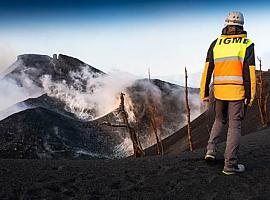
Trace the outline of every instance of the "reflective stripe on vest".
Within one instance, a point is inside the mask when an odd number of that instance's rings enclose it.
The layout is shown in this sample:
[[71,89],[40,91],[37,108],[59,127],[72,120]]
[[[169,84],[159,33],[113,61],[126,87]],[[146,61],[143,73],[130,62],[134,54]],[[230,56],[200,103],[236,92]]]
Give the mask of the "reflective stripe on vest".
[[214,84],[243,84],[243,63],[245,56],[246,48],[253,43],[250,40],[246,38],[246,35],[223,35],[218,38],[215,46],[213,50],[215,67],[214,70]]
[[238,56],[228,56],[230,57],[216,58],[214,61],[215,63],[227,61],[239,61],[243,63],[243,58],[242,58]]
[[224,84],[224,81],[230,81],[230,84],[235,83],[233,84],[238,84],[240,82],[242,85],[243,81],[243,77],[241,76],[215,76],[214,79],[215,84]]

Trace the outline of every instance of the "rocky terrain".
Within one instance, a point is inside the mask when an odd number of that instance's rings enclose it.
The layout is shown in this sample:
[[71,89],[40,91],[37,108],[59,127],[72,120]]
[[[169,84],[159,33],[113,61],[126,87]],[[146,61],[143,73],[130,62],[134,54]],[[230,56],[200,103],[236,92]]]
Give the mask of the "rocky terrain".
[[[24,108],[20,112],[8,115],[0,121],[0,158],[43,159],[60,159],[113,158],[126,157],[132,153],[132,146],[128,132],[125,128],[109,127],[100,124],[107,122],[114,124],[121,124],[122,122],[117,111],[120,101],[118,96],[122,88],[126,94],[127,111],[130,115],[130,122],[136,130],[144,149],[155,143],[155,138],[151,124],[151,118],[155,118],[161,137],[165,138],[178,130],[184,125],[185,115],[184,91],[182,87],[159,80],[150,80],[146,79],[132,80],[130,84],[124,85],[116,91],[117,96],[98,96],[96,93],[115,83],[115,77],[110,78],[107,74],[75,58],[63,55],[50,57],[45,55],[19,55],[16,62],[6,71],[3,79],[15,81],[17,86],[31,90],[33,94],[38,90],[41,95],[29,98],[13,106]],[[116,104],[111,106],[110,110],[102,115],[98,115],[98,107],[102,107],[104,102],[111,98],[116,100]],[[193,118],[200,113],[199,103],[195,101],[190,102],[195,111]],[[188,88],[192,98],[198,99],[198,89]],[[92,103],[91,96],[99,100]]]
[[269,154],[270,148],[270,129],[265,129],[264,131],[256,132],[243,137],[240,150],[240,162],[246,165],[247,171],[241,175],[229,176],[222,175],[224,143],[220,144],[218,159],[216,163],[209,165],[202,159],[205,153],[205,149],[200,149],[193,152],[186,152],[176,156],[159,156],[147,157],[135,159],[131,158],[118,160],[1,160],[0,165],[0,199],[6,200],[7,199],[44,199],[48,200],[59,199],[132,199],[188,199],[203,199],[208,200],[212,199],[253,200],[257,199],[264,200],[269,199],[270,191],[270,158]]
[[[18,104],[26,106],[26,108],[5,118],[0,121],[0,199],[139,199],[251,199],[269,199],[270,169],[270,130],[269,126],[262,128],[256,99],[252,107],[247,110],[242,129],[243,135],[240,150],[240,162],[246,165],[247,171],[242,174],[228,177],[221,173],[224,160],[223,155],[225,143],[219,145],[217,162],[208,165],[204,160],[205,148],[214,117],[213,103],[208,110],[192,121],[192,134],[195,151],[189,153],[186,127],[178,127],[185,124],[185,112],[182,87],[157,80],[136,80],[126,88],[127,112],[131,114],[130,119],[132,126],[136,127],[142,143],[146,147],[154,143],[152,129],[150,121],[151,111],[155,110],[155,118],[163,139],[164,156],[156,156],[156,145],[145,149],[145,156],[141,158],[126,157],[132,154],[127,150],[131,145],[126,129],[100,125],[104,122],[121,123],[117,108],[120,100],[111,111],[102,116],[95,118],[98,113],[94,107],[81,108],[76,106],[76,102],[72,102],[73,107],[64,99],[45,89],[43,78],[44,74],[49,76],[53,83],[52,88],[74,85],[76,91],[88,91],[89,87],[88,81],[81,70],[95,71],[90,77],[94,79],[106,74],[75,59],[62,55],[52,58],[46,56],[26,55],[18,58],[19,63],[15,63],[6,73],[5,78],[15,80],[17,84],[23,87],[29,86],[25,80],[39,88],[43,88],[44,92],[37,97],[27,99]],[[263,72],[265,95],[269,90],[270,72]],[[90,85],[90,95],[95,95],[97,86]],[[198,95],[198,89],[189,89],[192,97]],[[198,105],[191,100],[192,109],[199,110]],[[61,64],[56,68],[57,63],[65,62],[66,68],[61,69]],[[78,70],[81,76],[74,79],[74,71]],[[221,142],[226,139],[225,129]],[[79,63],[87,68],[76,67]]]

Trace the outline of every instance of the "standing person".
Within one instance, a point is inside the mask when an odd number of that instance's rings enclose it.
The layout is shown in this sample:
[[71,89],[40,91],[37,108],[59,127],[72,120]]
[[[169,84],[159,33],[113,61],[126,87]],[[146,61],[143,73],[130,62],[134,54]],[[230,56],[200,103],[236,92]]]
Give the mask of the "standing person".
[[238,155],[241,132],[241,122],[244,116],[246,105],[251,106],[254,99],[256,87],[254,44],[247,37],[247,32],[243,29],[244,19],[242,12],[230,12],[225,21],[225,26],[222,31],[222,33],[210,46],[208,51],[204,70],[201,81],[200,94],[201,98],[204,102],[209,100],[209,86],[213,72],[213,78],[215,105],[215,121],[213,125],[207,147],[207,152],[205,156],[205,160],[215,160],[216,156],[216,147],[223,128],[228,121],[229,126],[227,134],[227,139],[225,153],[224,155],[225,159],[224,168],[222,172],[227,175],[230,175],[245,171],[245,166],[238,163],[237,155]]

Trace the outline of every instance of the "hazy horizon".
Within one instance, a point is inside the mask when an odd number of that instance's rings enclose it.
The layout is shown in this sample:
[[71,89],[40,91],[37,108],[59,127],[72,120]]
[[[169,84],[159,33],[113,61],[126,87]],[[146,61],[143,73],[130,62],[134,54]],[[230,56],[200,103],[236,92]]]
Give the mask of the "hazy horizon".
[[245,16],[245,27],[249,36],[255,44],[255,54],[263,59],[263,70],[270,68],[270,50],[267,46],[264,37],[270,33],[269,21],[270,17],[269,11],[270,3],[266,1],[255,2],[251,1],[240,1],[232,3],[234,1],[221,1],[217,3],[213,1],[196,1],[190,2],[170,0],[166,1],[145,1],[141,0],[137,1],[67,1],[59,0],[55,1],[13,0],[9,1],[3,0],[0,4],[0,28],[0,68],[3,68],[15,61],[17,55],[30,53],[51,55],[59,53],[75,57],[105,72],[115,69],[128,72],[138,76],[146,77],[149,66],[153,77],[157,77],[183,74],[185,65],[191,74],[202,72],[208,47],[213,40],[221,33],[227,13],[232,10],[240,10]]

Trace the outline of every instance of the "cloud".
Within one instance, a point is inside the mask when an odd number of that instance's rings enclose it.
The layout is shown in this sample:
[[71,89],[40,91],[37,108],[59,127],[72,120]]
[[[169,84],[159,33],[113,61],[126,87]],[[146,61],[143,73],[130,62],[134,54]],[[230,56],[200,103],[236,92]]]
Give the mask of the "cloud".
[[[19,103],[30,98],[34,98],[39,96],[43,94],[43,90],[34,84],[34,82],[22,71],[18,74],[14,74],[12,78],[8,76],[4,76],[11,70],[20,67],[24,64],[19,60],[15,62],[10,66],[8,65],[14,55],[6,53],[7,59],[0,60],[1,69],[3,70],[0,79],[0,120],[1,120],[13,114],[24,110],[28,108],[25,104]],[[19,85],[17,81],[21,82]]]
[[16,53],[14,49],[7,43],[3,41],[0,41],[0,74],[1,74],[10,66],[16,61]]
[[6,118],[11,115],[25,110],[31,108],[23,103],[19,103],[17,104],[16,104],[4,110],[1,110],[0,113],[0,121]]

